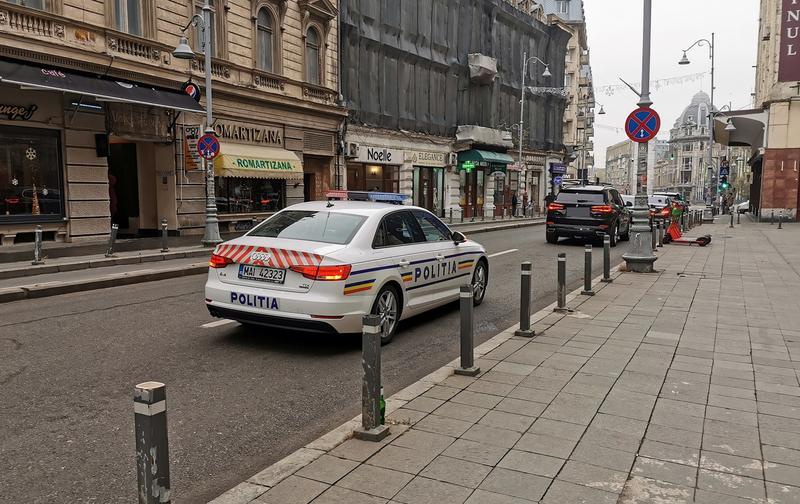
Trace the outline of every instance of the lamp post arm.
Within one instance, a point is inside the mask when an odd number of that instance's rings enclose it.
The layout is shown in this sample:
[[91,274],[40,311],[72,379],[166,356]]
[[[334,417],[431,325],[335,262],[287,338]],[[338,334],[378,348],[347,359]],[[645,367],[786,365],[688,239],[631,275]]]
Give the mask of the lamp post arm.
[[192,26],[204,28],[205,24],[204,20],[202,16],[198,14],[194,14],[190,19],[186,26],[180,30],[182,33],[188,30]]

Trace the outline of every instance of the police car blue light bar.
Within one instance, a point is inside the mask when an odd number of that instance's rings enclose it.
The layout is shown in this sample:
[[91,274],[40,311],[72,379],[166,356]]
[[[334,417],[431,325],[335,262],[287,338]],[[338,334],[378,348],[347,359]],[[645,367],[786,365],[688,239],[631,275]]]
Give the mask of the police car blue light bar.
[[367,201],[387,203],[402,204],[403,200],[410,199],[408,195],[397,193],[362,191],[330,190],[325,193],[325,197],[331,200]]

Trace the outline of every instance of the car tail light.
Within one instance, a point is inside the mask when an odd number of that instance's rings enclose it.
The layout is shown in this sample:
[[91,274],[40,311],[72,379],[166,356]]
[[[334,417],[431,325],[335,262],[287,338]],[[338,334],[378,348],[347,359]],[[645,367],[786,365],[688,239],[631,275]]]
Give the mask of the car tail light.
[[216,269],[224,268],[228,265],[233,263],[233,260],[227,257],[215,254],[212,254],[211,258],[209,262],[209,267]]
[[670,214],[670,207],[668,206],[662,209],[660,213],[662,217],[668,217]]
[[558,203],[552,203],[548,204],[547,209],[549,211],[560,211],[565,209],[565,205]]
[[591,207],[591,212],[594,213],[605,214],[609,214],[613,213],[613,207],[609,205],[596,205]]
[[290,270],[299,273],[308,279],[326,281],[340,281],[348,278],[351,271],[351,265],[322,266],[306,265],[301,265],[297,266],[291,266]]

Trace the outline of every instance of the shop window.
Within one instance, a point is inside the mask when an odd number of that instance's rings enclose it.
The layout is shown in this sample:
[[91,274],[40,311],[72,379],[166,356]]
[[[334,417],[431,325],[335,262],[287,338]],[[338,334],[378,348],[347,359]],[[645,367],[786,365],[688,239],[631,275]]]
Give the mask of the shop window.
[[[212,56],[219,59],[225,59],[227,55],[226,17],[227,5],[225,0],[208,0],[212,9],[210,13],[210,36],[211,40]],[[202,53],[203,31],[198,27],[194,29],[195,35],[195,52]],[[195,0],[195,8],[194,13],[203,17],[203,10],[204,0]]]
[[319,85],[321,81],[321,38],[317,29],[313,27],[309,27],[306,32],[305,43],[305,51],[306,81],[309,83]]
[[257,67],[261,70],[269,72],[274,72],[275,49],[275,21],[273,16],[268,8],[262,7],[259,11],[257,18]]
[[231,214],[254,213],[275,212],[284,208],[285,204],[286,184],[284,180],[242,178],[232,177],[216,177],[216,202],[219,214]]
[[61,219],[64,214],[63,207],[61,151],[59,132],[51,130],[17,127],[0,127],[0,222],[7,221],[23,220],[27,221]]

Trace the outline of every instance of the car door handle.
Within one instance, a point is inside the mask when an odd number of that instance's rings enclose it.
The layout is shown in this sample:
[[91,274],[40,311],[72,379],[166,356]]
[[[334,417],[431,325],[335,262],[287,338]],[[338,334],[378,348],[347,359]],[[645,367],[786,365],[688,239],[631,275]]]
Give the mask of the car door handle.
[[438,254],[434,257],[439,261],[443,261],[445,258],[445,256],[441,254]]
[[410,266],[410,261],[403,259],[398,262],[398,266],[402,268],[405,268]]

